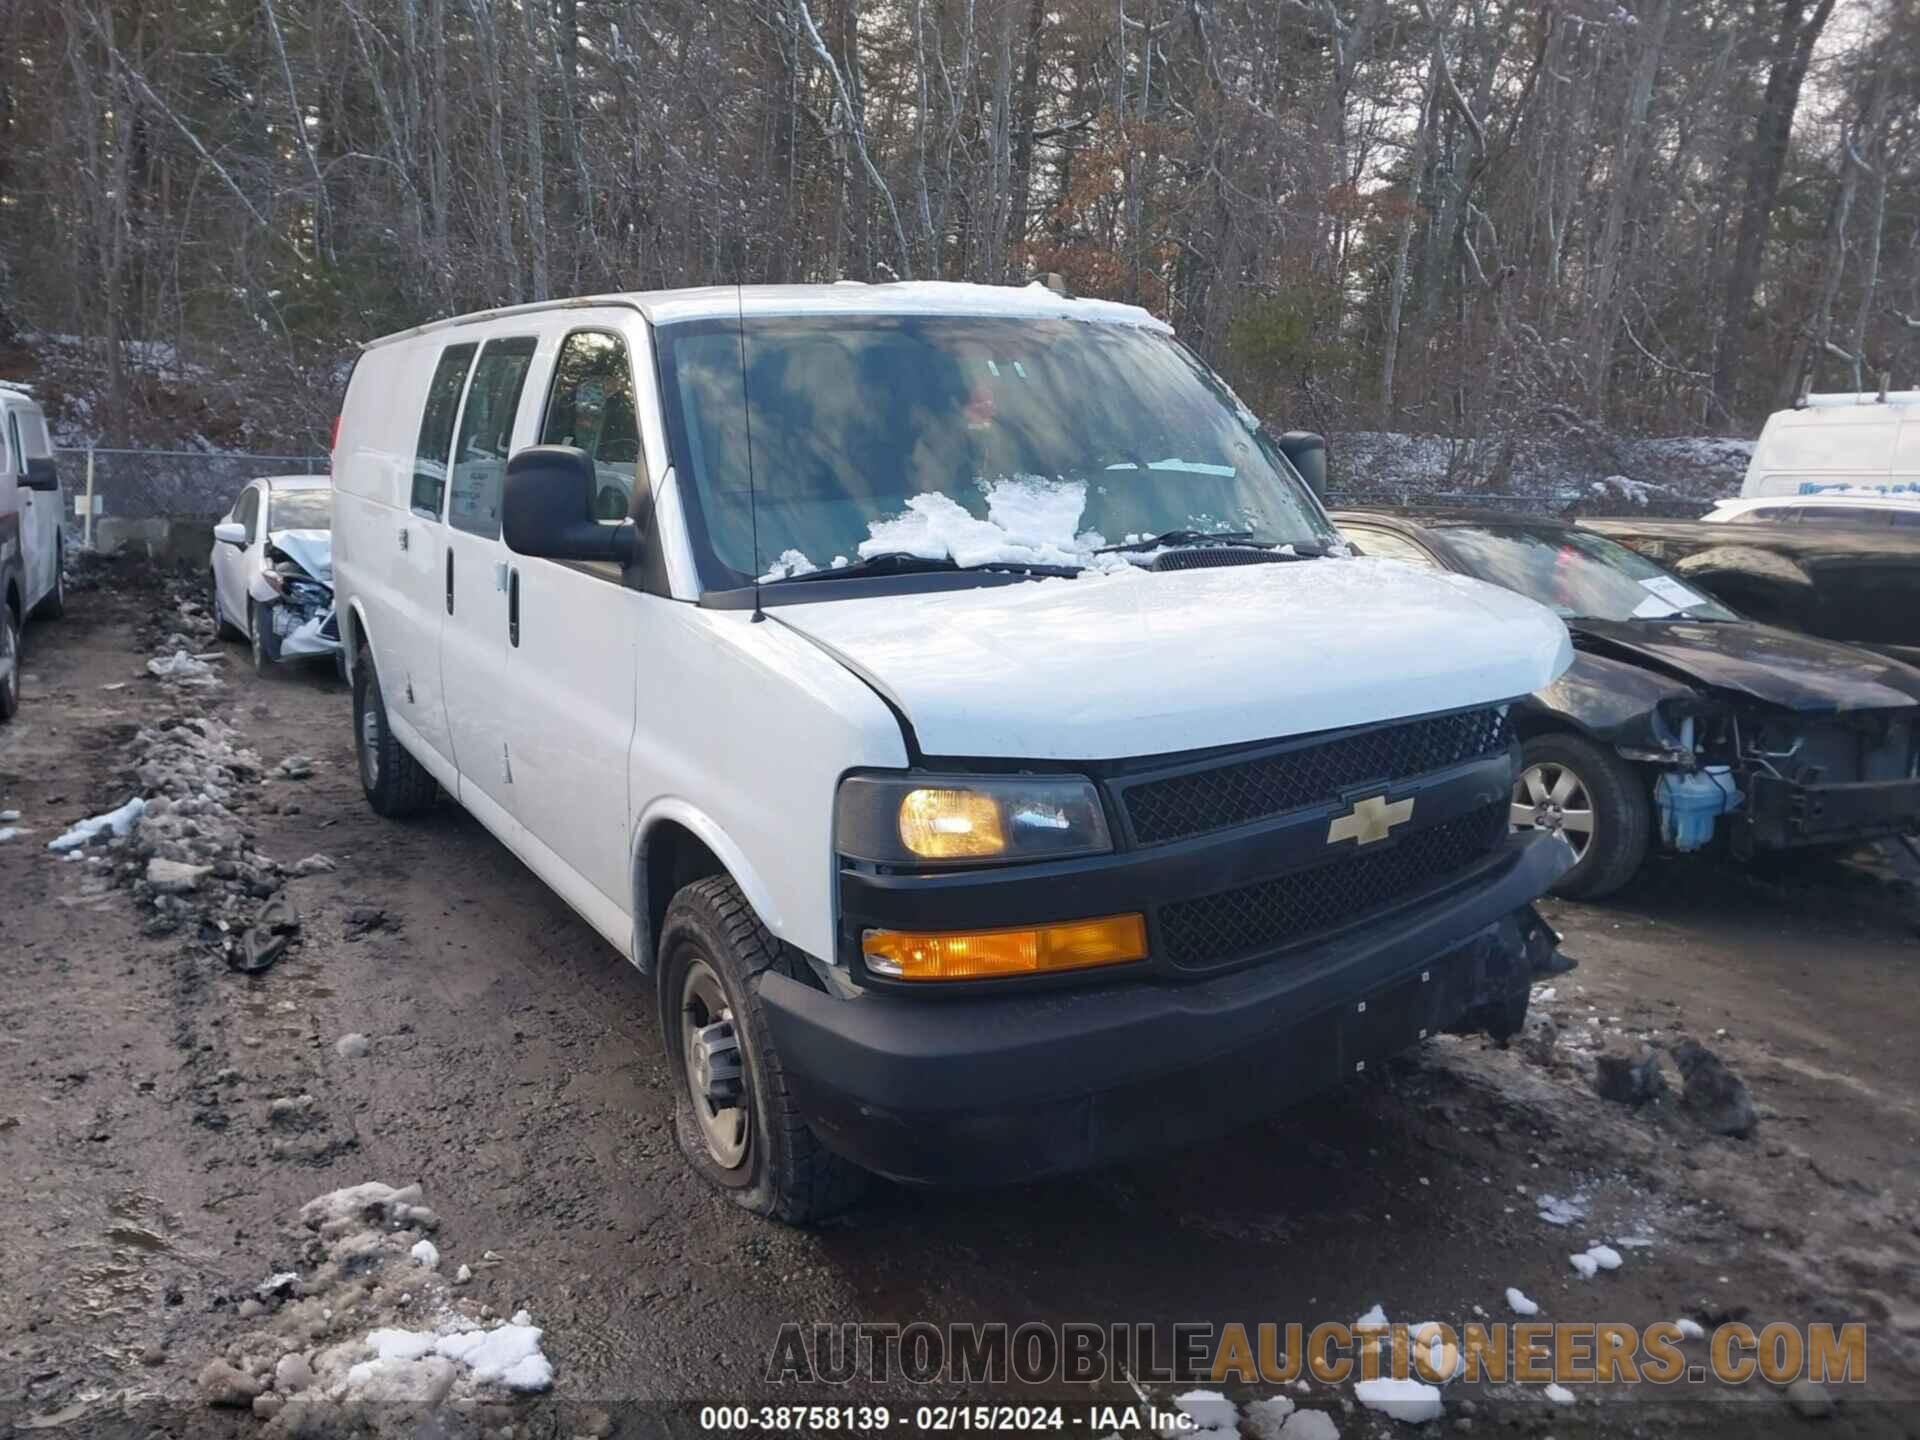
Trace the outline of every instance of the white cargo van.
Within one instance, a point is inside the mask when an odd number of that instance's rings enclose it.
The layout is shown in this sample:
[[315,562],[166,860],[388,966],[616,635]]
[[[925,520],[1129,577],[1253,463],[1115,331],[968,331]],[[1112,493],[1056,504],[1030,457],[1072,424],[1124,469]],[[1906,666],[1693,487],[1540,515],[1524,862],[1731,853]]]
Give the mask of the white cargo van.
[[1514,1030],[1535,972],[1561,963],[1532,902],[1571,861],[1563,840],[1507,825],[1517,752],[1506,706],[1559,675],[1571,653],[1561,621],[1510,591],[1349,554],[1303,476],[1325,473],[1317,436],[1271,436],[1164,326],[1139,309],[1017,288],[898,284],[626,294],[470,315],[373,342],[353,370],[333,451],[335,573],[364,789],[377,812],[402,817],[452,794],[656,983],[663,1044],[679,1082],[677,1132],[693,1166],[753,1210],[802,1221],[846,1203],[866,1170],[931,1183],[1026,1179],[1221,1130],[1329,1085],[1440,1029]]
[[1705,520],[1742,523],[1827,523],[1908,527],[1920,524],[1920,391],[1809,394],[1794,408],[1771,415],[1755,447],[1738,500],[1723,501]]
[[60,486],[43,413],[27,388],[0,382],[0,723],[12,718],[20,703],[20,661],[25,621],[30,617],[53,618],[64,612],[64,544]]

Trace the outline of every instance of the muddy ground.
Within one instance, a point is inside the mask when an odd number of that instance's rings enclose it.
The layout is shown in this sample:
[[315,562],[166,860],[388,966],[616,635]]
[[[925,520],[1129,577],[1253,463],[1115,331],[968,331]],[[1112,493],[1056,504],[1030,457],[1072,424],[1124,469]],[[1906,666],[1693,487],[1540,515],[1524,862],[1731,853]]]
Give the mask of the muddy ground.
[[[24,710],[0,735],[0,803],[33,832],[0,844],[0,1414],[18,1433],[255,1434],[262,1420],[205,1404],[195,1377],[264,1322],[242,1312],[263,1278],[303,1264],[293,1217],[309,1198],[360,1181],[418,1182],[438,1217],[442,1272],[471,1265],[463,1303],[493,1317],[530,1309],[557,1377],[553,1391],[463,1412],[480,1431],[528,1436],[698,1430],[698,1403],[869,1399],[866,1387],[796,1394],[764,1379],[781,1322],[1346,1322],[1378,1303],[1396,1321],[1511,1319],[1502,1292],[1518,1286],[1553,1320],[1867,1322],[1868,1376],[1813,1419],[1768,1385],[1581,1388],[1570,1408],[1518,1386],[1449,1386],[1445,1417],[1418,1431],[1355,1405],[1349,1386],[1285,1391],[1344,1434],[1912,1434],[1920,1423],[1920,1062],[1916,911],[1910,887],[1873,862],[1747,874],[1710,862],[1663,864],[1612,904],[1547,906],[1580,968],[1535,1001],[1556,1024],[1509,1048],[1451,1038],[1233,1139],[1070,1181],[996,1192],[921,1192],[881,1185],[855,1213],[808,1233],[747,1216],[694,1180],[676,1152],[650,985],[460,809],[399,825],[372,816],[358,792],[345,689],[323,668],[254,677],[241,644],[225,644],[218,687],[180,688],[143,673],[175,604],[150,573],[120,566],[70,598],[68,618],[30,630]],[[259,977],[236,974],[194,916],[170,934],[105,861],[63,862],[45,847],[66,825],[129,799],[128,750],[141,727],[208,712],[234,727],[268,773],[232,799],[259,852],[287,866],[317,852],[335,865],[283,884],[303,923],[295,945]],[[1762,1118],[1747,1139],[1711,1136],[1673,1097],[1634,1111],[1592,1093],[1592,1052],[1639,1036],[1703,1041],[1749,1086]],[[1591,1239],[1630,1240],[1621,1268],[1582,1280],[1567,1261]],[[1075,1400],[1166,1402],[1177,1387],[1116,1377]],[[1568,1227],[1541,1219],[1548,1194],[1585,1209]],[[464,1433],[443,1413],[404,1433]],[[896,1407],[948,1393],[894,1386]],[[288,756],[312,757],[304,779],[276,773]],[[367,1054],[339,1053],[346,1033],[367,1036]],[[1276,1392],[1230,1385],[1242,1403]]]

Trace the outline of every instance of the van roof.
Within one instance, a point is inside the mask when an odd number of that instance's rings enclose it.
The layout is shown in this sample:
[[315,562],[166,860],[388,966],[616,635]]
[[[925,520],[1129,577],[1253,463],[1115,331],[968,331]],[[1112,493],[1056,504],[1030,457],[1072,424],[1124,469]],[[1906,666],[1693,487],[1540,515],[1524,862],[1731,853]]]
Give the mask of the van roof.
[[1021,287],[942,282],[839,283],[828,285],[715,286],[570,298],[478,312],[440,320],[370,341],[366,349],[441,330],[503,318],[568,309],[619,306],[635,309],[656,326],[695,320],[749,316],[833,314],[971,315],[1071,319],[1136,325],[1171,333],[1171,327],[1140,307],[1109,301],[1062,296],[1037,281]]
[[1795,410],[1841,408],[1881,404],[1894,405],[1920,405],[1920,390],[1888,391],[1811,393],[1802,397],[1796,404]]
[[256,477],[272,490],[296,490],[330,488],[333,483],[329,475],[281,475],[275,476]]

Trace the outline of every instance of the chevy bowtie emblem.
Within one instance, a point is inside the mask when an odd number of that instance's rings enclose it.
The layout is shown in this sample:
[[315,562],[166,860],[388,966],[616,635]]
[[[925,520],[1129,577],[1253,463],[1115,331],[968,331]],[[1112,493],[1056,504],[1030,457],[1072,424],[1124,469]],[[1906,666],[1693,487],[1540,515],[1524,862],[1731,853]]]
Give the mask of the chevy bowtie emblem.
[[1389,804],[1383,794],[1356,802],[1350,814],[1336,817],[1330,824],[1327,839],[1329,846],[1350,839],[1363,846],[1387,838],[1393,829],[1411,819],[1416,804],[1412,798]]

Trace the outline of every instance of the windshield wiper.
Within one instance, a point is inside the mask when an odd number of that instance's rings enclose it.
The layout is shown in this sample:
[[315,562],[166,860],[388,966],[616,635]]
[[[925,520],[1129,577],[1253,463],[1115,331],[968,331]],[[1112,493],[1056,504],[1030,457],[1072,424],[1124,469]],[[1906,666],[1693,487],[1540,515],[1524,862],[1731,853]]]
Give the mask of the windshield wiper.
[[1158,548],[1201,547],[1212,545],[1261,549],[1277,559],[1300,559],[1323,558],[1329,553],[1326,543],[1317,541],[1297,541],[1284,545],[1280,542],[1256,539],[1253,531],[1204,531],[1177,529],[1133,541],[1102,547],[1094,553],[1142,552]]
[[823,568],[765,583],[781,583],[932,572],[1014,572],[1048,576],[1070,577],[1079,574],[1079,567],[1010,560],[994,560],[963,566],[949,557],[932,557],[906,552],[888,551],[846,565]]
[[1094,553],[1111,553],[1143,551],[1163,546],[1186,546],[1210,543],[1223,544],[1265,544],[1256,542],[1252,531],[1202,531],[1187,529],[1174,529],[1137,540],[1101,547]]

